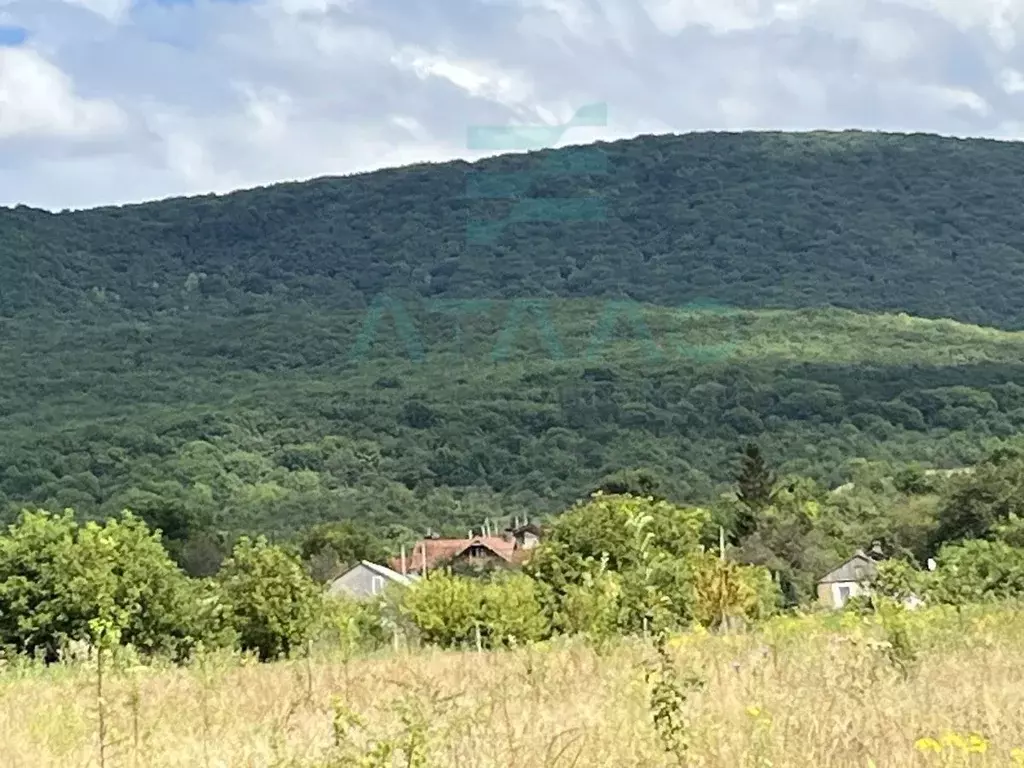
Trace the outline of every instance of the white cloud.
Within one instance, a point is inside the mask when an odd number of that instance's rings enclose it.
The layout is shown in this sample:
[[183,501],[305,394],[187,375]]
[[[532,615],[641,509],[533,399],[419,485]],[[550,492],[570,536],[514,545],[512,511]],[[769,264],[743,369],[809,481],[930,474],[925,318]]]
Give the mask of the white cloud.
[[655,25],[664,33],[674,35],[691,26],[706,26],[718,34],[754,29],[772,18],[771,9],[764,9],[763,4],[755,0],[645,0],[644,6]]
[[920,52],[920,43],[916,32],[909,24],[885,20],[867,20],[853,27],[852,31],[855,37],[863,46],[868,57],[879,64],[898,64],[906,61]]
[[120,22],[124,20],[132,4],[132,0],[65,0],[71,5],[79,6],[88,10],[112,22]]
[[1024,92],[1024,77],[1019,70],[1008,68],[1002,70],[999,74],[1000,83],[1004,91],[1008,94],[1014,94]]
[[439,54],[413,49],[404,49],[392,58],[392,63],[401,70],[411,71],[422,80],[434,77],[448,81],[464,91],[471,97],[486,99],[511,108],[521,105],[532,95],[532,88],[528,78],[517,72],[505,71],[486,62],[461,60]]
[[21,202],[55,208],[197,193],[415,162],[480,156],[466,147],[468,126],[565,121],[583,103],[608,103],[608,125],[569,130],[561,144],[668,131],[863,127],[1016,138],[1024,121],[1024,54],[1018,45],[1024,22],[1024,0],[446,0],[195,0],[166,6],[154,0],[0,0],[4,23],[23,25],[32,33],[26,46],[0,49],[0,205]]
[[968,89],[937,86],[927,86],[922,90],[940,105],[955,108],[964,108],[980,115],[988,115],[991,110],[990,105],[978,94]]
[[109,137],[124,127],[124,115],[114,104],[104,100],[90,100],[76,96],[71,79],[38,53],[29,49],[16,47],[0,48],[0,140],[35,138],[57,138],[74,141]]

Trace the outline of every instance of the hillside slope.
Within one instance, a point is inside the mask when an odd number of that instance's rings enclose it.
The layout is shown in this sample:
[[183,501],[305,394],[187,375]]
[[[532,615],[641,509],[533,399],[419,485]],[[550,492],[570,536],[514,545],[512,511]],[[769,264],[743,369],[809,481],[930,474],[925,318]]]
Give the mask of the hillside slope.
[[[60,214],[22,208],[0,211],[0,312],[5,314],[103,307],[142,317],[165,310],[258,311],[269,303],[309,300],[330,308],[357,309],[383,292],[429,299],[543,297],[624,297],[673,307],[702,296],[742,308],[793,308],[831,305],[866,311],[901,311],[1007,328],[1024,328],[1024,151],[1017,144],[927,136],[847,132],[795,134],[761,133],[660,136],[463,163],[418,166],[214,196]],[[517,215],[510,200],[479,200],[487,185],[504,185],[528,203],[530,197],[595,198],[604,208],[603,218],[591,221],[511,222],[489,243],[466,237],[471,226]],[[606,154],[606,167],[567,168],[596,150]]]
[[130,507],[165,527],[169,520],[205,519],[231,530],[291,531],[321,520],[344,518],[460,532],[484,518],[555,512],[615,472],[643,466],[659,476],[671,497],[693,501],[712,499],[733,476],[735,451],[743,441],[757,440],[780,471],[806,474],[835,486],[850,478],[850,458],[951,467],[971,464],[1024,427],[1024,334],[900,316],[873,316],[838,310],[686,312],[646,304],[610,326],[603,301],[559,301],[514,323],[515,303],[497,302],[488,311],[463,315],[458,334],[451,313],[409,310],[408,328],[385,315],[370,335],[365,312],[317,311],[305,306],[219,318],[190,314],[147,321],[6,321],[2,327],[7,343],[0,348],[0,486],[10,515],[27,502],[103,515]]

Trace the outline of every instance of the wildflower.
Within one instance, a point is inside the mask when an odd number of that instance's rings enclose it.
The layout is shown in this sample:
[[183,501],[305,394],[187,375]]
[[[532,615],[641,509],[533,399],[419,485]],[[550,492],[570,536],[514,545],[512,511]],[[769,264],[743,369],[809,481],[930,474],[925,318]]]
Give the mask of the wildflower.
[[914,745],[917,750],[924,753],[931,752],[942,752],[942,745],[936,740],[930,737],[924,737],[917,740]]
[[1015,766],[1024,766],[1024,748],[1015,748],[1010,751],[1010,756]]
[[946,732],[941,738],[941,745],[962,750],[967,750],[967,743],[960,734],[953,732]]
[[974,753],[982,754],[986,752],[988,747],[988,741],[978,734],[972,734],[968,737],[967,744],[967,752]]
[[746,709],[746,713],[752,718],[756,719],[760,716],[762,711],[760,707],[754,706],[748,706]]

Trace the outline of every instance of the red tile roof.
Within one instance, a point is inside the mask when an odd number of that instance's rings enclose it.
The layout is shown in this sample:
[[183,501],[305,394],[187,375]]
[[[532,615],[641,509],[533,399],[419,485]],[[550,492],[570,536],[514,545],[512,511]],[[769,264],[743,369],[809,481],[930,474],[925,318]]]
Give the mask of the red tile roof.
[[[454,559],[473,546],[483,546],[499,558],[507,562],[518,562],[515,540],[496,536],[478,536],[471,539],[425,539],[416,543],[411,552],[407,553],[406,572],[421,572],[425,561],[428,571],[447,561]],[[390,564],[391,569],[401,572],[401,558],[394,558]]]

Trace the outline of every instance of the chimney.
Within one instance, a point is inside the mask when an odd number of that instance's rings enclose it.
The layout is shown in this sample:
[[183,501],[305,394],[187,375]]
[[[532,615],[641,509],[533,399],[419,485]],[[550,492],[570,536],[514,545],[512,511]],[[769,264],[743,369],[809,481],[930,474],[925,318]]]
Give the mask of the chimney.
[[400,555],[401,571],[402,575],[407,575],[406,556],[406,549],[404,543],[401,548],[401,557]]
[[425,578],[427,575],[426,548],[425,541],[423,544],[422,542],[421,555],[422,571],[421,575]]

